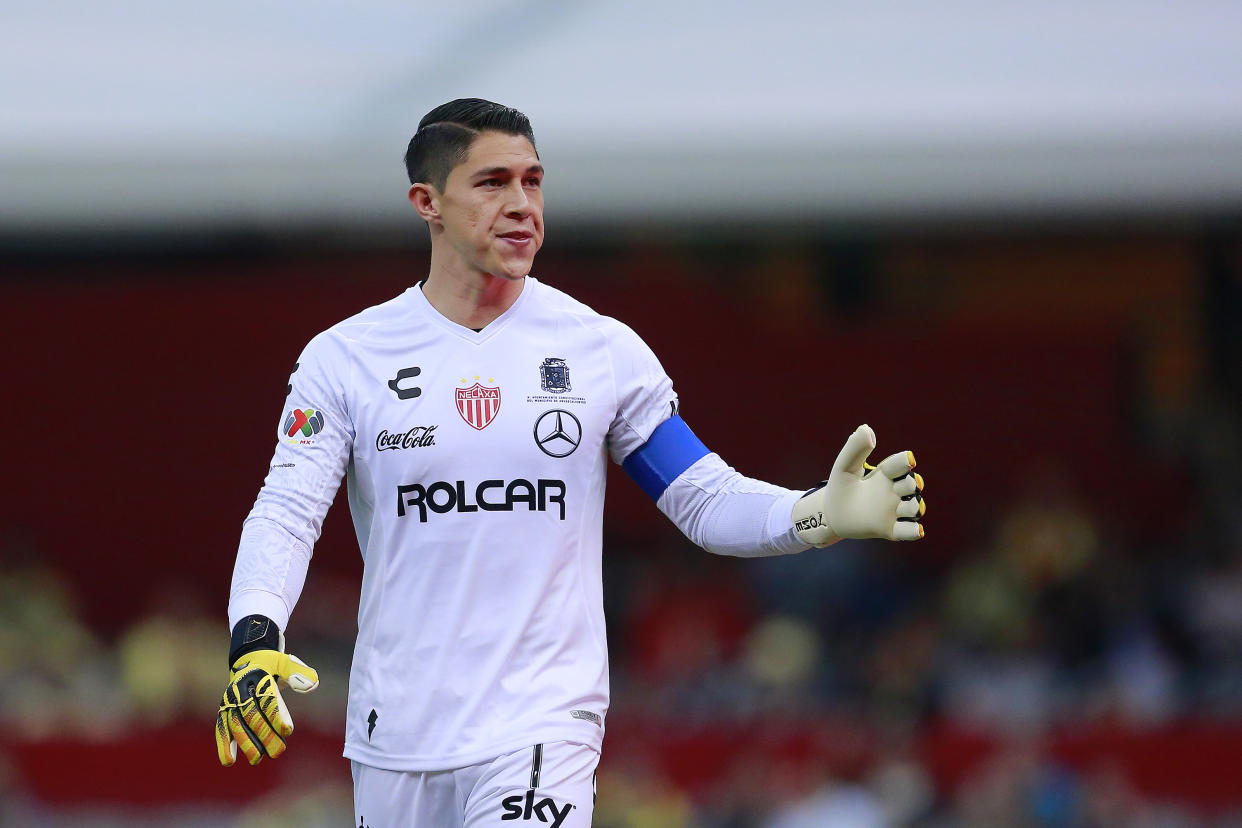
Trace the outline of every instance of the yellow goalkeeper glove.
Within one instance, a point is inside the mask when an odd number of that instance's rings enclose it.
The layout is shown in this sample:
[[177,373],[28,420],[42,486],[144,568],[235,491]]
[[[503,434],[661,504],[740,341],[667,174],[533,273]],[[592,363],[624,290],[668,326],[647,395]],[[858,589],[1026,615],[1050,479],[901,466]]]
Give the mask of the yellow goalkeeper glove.
[[285,750],[287,737],[294,731],[293,721],[280,693],[279,685],[283,684],[300,693],[309,692],[318,687],[318,673],[296,657],[283,653],[283,636],[275,623],[262,616],[247,616],[234,629],[229,682],[223,694],[216,721],[215,734],[219,759],[224,766],[232,766],[236,760],[239,747],[252,766],[266,756],[274,759]]
[[793,514],[795,530],[804,543],[817,547],[826,546],[842,538],[885,538],[891,540],[916,540],[925,536],[920,521],[927,508],[922,496],[924,479],[914,471],[915,461],[913,452],[905,451],[888,456],[875,467],[864,462],[875,446],[876,438],[872,429],[864,423],[850,436],[838,456],[827,481],[809,492],[795,503]]

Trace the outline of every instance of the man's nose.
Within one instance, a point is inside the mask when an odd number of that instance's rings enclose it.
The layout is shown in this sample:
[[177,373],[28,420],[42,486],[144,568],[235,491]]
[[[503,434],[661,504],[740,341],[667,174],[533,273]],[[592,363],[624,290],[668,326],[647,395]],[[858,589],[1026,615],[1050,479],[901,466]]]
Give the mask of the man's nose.
[[520,181],[515,181],[508,189],[508,196],[505,207],[506,213],[523,217],[529,213],[531,206],[529,198],[524,187]]

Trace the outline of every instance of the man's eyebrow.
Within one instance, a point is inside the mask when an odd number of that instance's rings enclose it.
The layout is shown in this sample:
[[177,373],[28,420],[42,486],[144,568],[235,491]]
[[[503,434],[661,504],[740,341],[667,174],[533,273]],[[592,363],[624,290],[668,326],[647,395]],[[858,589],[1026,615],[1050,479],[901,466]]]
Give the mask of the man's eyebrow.
[[[503,166],[496,166],[476,171],[471,177],[480,177],[506,175],[510,174],[510,168]],[[539,164],[534,164],[527,168],[524,174],[529,174],[536,173],[541,175],[544,174],[544,168]]]

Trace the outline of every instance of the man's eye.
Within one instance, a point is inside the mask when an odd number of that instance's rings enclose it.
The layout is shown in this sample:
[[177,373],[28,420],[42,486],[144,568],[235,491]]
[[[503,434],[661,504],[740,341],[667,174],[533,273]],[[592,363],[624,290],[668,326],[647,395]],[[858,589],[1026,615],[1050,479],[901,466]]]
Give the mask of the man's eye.
[[497,178],[489,178],[480,182],[480,186],[491,187],[497,187],[501,185],[501,181]]
[[538,178],[533,177],[526,179],[525,185],[528,187],[537,188],[541,186],[541,180]]

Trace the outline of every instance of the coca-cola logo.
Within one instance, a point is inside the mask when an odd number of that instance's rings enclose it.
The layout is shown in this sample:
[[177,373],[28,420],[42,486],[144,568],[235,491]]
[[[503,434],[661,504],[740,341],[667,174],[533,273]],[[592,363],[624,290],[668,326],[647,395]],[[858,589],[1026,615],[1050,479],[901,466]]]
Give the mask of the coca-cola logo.
[[435,437],[436,425],[429,426],[415,426],[404,432],[390,432],[384,428],[377,436],[375,444],[377,451],[404,449],[430,446],[435,445]]

